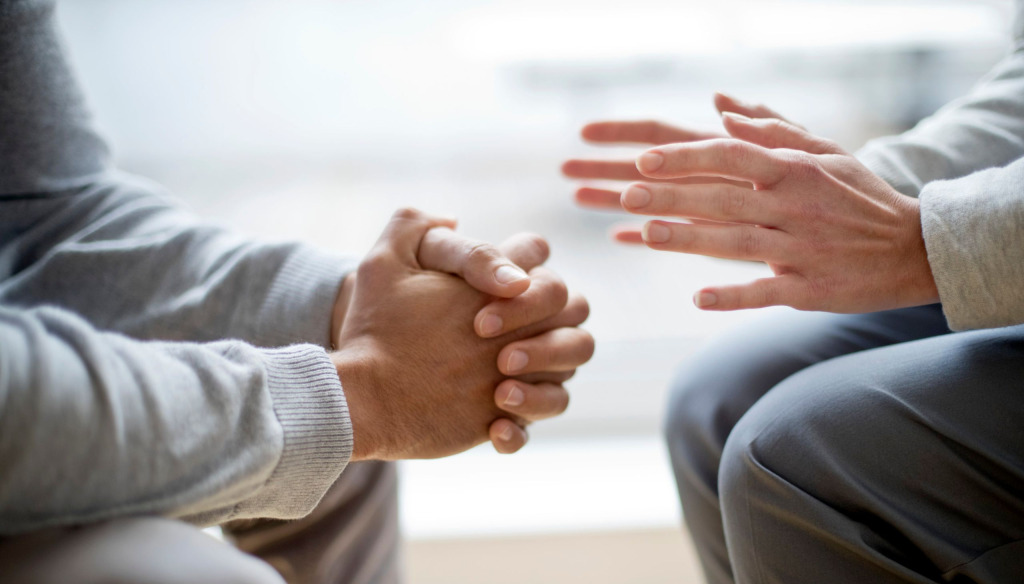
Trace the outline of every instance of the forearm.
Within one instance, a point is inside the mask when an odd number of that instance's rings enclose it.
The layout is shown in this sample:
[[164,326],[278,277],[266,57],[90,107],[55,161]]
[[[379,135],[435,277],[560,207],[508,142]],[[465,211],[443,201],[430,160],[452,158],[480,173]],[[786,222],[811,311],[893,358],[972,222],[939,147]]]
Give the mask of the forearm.
[[207,341],[225,338],[238,338],[259,346],[279,346],[303,341],[329,347],[332,312],[342,279],[355,263],[300,244],[268,244],[255,242],[218,227],[201,223],[151,183],[122,175],[72,194],[0,201],[0,250],[11,260],[0,267],[0,302],[25,307],[56,304],[79,314],[98,328],[121,332],[142,339]]
[[905,195],[918,196],[925,184],[933,181],[959,178],[976,171],[1005,165],[1024,155],[1024,50],[1019,49],[1000,62],[968,95],[949,104],[914,128],[900,135],[870,141],[856,156],[869,168]]
[[294,518],[308,513],[346,465],[352,450],[351,424],[336,370],[322,349],[307,344],[264,351],[234,340],[210,344],[139,342],[116,334],[99,332],[74,315],[52,308],[22,311],[0,308],[0,477],[0,533],[14,533],[55,525],[82,523],[126,515],[155,514],[176,517],[205,524],[246,517]]

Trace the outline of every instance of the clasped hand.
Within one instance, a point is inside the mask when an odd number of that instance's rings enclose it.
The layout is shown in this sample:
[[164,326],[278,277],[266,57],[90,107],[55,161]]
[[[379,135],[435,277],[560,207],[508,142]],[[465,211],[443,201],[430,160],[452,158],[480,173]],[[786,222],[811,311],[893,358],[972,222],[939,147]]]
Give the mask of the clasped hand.
[[373,249],[341,288],[334,318],[336,352],[331,355],[345,390],[354,429],[354,459],[436,458],[464,450],[490,438],[499,452],[516,452],[526,441],[526,424],[562,413],[569,402],[563,383],[594,353],[593,337],[578,328],[590,312],[583,296],[570,296],[563,281],[541,265],[548,256],[547,242],[535,235],[518,235],[496,247],[455,234],[453,222],[407,209],[396,212]]
[[882,310],[937,302],[938,296],[922,236],[919,201],[899,193],[835,143],[813,135],[763,106],[750,106],[720,94],[715,97],[725,132],[702,132],[654,122],[600,122],[583,127],[583,138],[594,143],[656,144],[632,161],[569,160],[562,171],[572,178],[636,181],[620,191],[580,187],[576,196],[581,204],[650,216],[680,218],[687,222],[650,220],[641,229],[623,228],[614,235],[622,242],[642,243],[653,249],[765,262],[775,276],[740,285],[704,287],[694,295],[694,302],[702,309],[725,310],[785,305],[800,309],[850,313]]

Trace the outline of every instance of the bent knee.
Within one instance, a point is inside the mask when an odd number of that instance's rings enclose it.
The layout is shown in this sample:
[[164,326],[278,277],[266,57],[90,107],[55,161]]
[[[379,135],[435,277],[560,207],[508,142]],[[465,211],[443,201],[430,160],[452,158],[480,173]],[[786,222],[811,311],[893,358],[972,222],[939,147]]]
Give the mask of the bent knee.
[[793,488],[826,499],[842,500],[848,497],[850,491],[888,474],[893,448],[915,423],[912,411],[886,391],[864,383],[852,376],[832,377],[827,366],[810,369],[790,378],[775,388],[737,423],[724,448],[720,466],[719,487],[725,505],[729,496],[757,497],[759,489]]

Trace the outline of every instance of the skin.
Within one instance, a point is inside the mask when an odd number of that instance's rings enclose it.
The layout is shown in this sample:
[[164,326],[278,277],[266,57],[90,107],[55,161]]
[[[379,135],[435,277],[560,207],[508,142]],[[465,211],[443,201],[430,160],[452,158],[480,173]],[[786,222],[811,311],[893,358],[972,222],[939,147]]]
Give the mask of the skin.
[[601,122],[584,127],[583,138],[598,143],[658,144],[637,156],[633,172],[627,172],[624,162],[567,161],[562,169],[570,177],[636,181],[619,191],[584,187],[576,191],[577,202],[590,207],[621,210],[637,215],[678,218],[685,221],[650,220],[640,228],[623,228],[614,234],[619,241],[644,244],[652,249],[767,263],[775,276],[740,285],[704,287],[693,296],[696,306],[709,310],[730,310],[785,305],[799,309],[849,313],[866,312],[926,304],[939,301],[921,231],[919,201],[899,193],[833,142],[811,134],[765,107],[748,105],[718,93],[714,102],[722,114],[724,133],[695,131],[653,122]]
[[[547,259],[547,244],[541,238],[527,234],[516,236],[497,247],[454,234],[452,221],[434,218],[409,209],[396,212],[376,245],[353,275],[342,284],[332,322],[334,352],[331,356],[345,388],[355,435],[354,460],[445,457],[490,439],[499,452],[515,452],[526,443],[525,425],[563,412],[569,397],[562,384],[594,353],[593,337],[578,328],[590,312],[582,296],[570,296],[560,278],[539,264]],[[526,278],[505,278],[511,271],[498,269],[515,265]],[[491,316],[502,320],[496,328],[481,326]]]

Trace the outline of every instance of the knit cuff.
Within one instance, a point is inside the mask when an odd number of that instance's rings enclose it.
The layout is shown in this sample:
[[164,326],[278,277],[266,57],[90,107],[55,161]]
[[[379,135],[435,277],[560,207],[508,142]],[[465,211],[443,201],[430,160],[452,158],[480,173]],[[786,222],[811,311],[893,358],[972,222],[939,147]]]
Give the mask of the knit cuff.
[[277,349],[264,350],[268,384],[275,414],[283,429],[284,439],[281,457],[272,474],[258,495],[242,503],[236,511],[236,517],[261,516],[260,510],[273,509],[275,518],[286,519],[300,518],[311,512],[344,469],[351,458],[353,447],[353,431],[346,400],[335,367],[323,350],[311,345],[296,345]]
[[1001,169],[991,169],[960,180],[931,182],[920,193],[922,230],[929,262],[946,318],[951,329],[957,331],[1015,325],[1024,322],[1024,273],[1016,251],[1024,248],[1024,238],[1019,227],[1024,219],[1021,205],[1010,197],[1002,198],[996,195],[1004,191],[1012,194],[1020,185],[999,183]]

